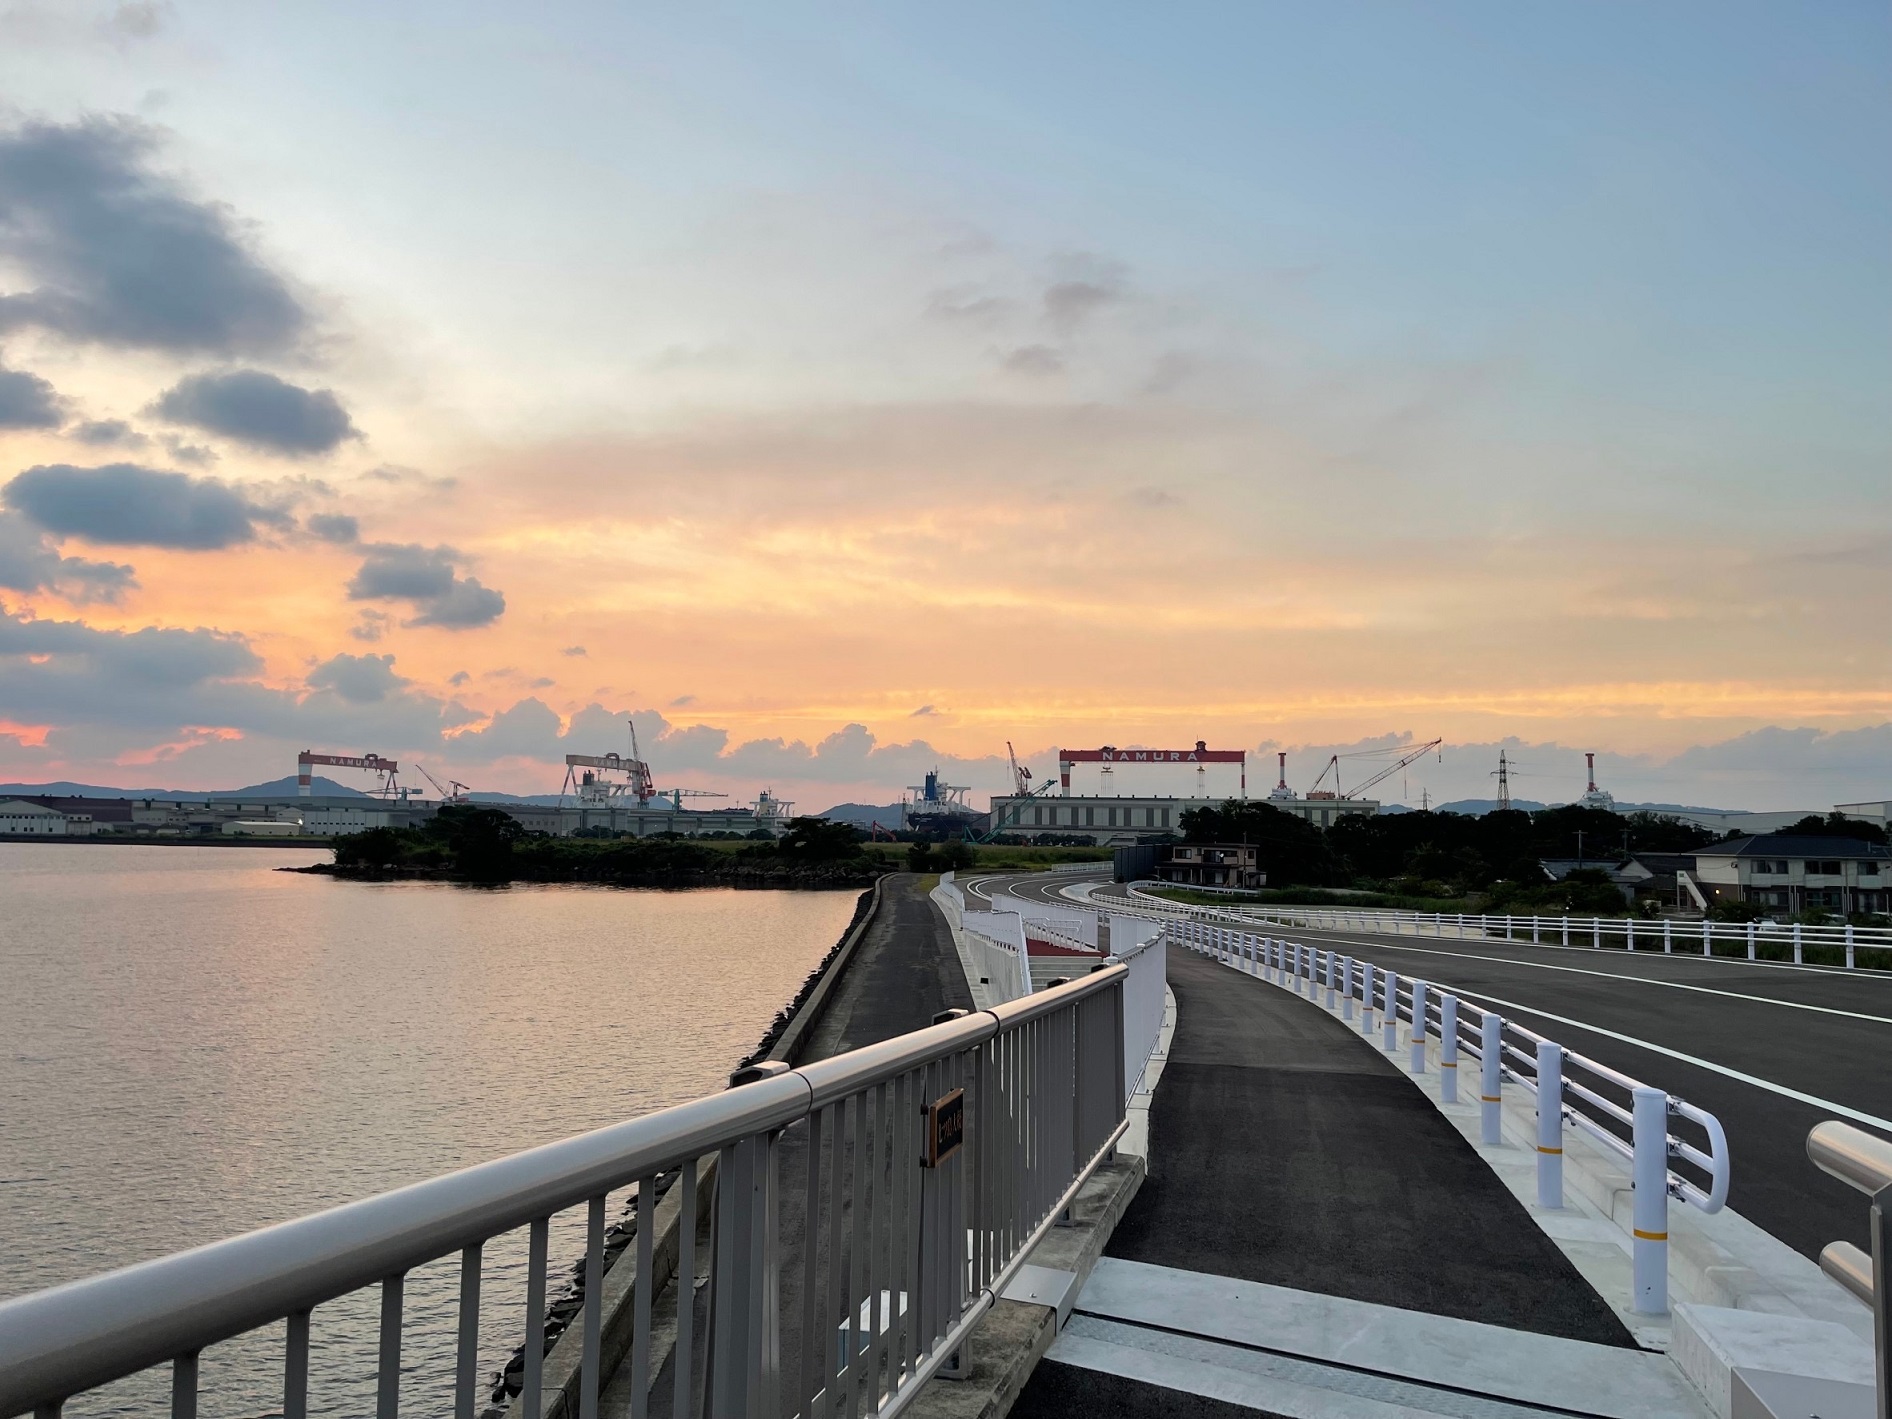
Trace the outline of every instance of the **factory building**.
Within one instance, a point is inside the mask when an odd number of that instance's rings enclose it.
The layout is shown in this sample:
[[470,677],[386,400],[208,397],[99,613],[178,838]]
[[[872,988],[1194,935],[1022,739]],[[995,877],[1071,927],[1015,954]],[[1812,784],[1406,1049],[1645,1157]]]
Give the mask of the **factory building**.
[[44,837],[89,835],[95,827],[91,816],[83,813],[71,813],[37,802],[15,799],[0,802],[0,837]]

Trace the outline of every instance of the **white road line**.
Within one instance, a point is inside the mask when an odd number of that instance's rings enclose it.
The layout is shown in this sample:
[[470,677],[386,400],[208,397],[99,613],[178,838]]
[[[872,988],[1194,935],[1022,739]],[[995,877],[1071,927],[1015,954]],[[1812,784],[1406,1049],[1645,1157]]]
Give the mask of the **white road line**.
[[1498,957],[1473,953],[1392,944],[1381,939],[1366,940],[1358,938],[1336,937],[1340,942],[1362,947],[1377,946],[1390,950],[1527,967],[1709,994],[1802,1010],[1881,1023],[1892,1024],[1892,1017],[1752,994],[1637,975],[1564,966],[1509,957]]
[[1821,1108],[1857,1122],[1867,1124],[1892,1133],[1892,1121],[1842,1104],[1794,1089],[1694,1055],[1583,1021],[1550,1012],[1537,1007],[1469,990],[1462,990],[1462,995],[1589,1031],[1595,1034],[1651,1051],[1785,1097]]

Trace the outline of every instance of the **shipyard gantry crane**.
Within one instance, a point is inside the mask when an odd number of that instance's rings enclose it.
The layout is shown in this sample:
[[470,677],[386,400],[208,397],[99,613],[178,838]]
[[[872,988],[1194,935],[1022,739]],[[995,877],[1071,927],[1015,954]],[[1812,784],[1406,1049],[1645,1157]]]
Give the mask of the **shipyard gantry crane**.
[[370,796],[394,799],[405,797],[397,782],[398,762],[372,753],[356,756],[344,756],[319,753],[304,749],[298,756],[298,796],[307,797],[312,793],[312,766],[354,768],[376,773],[379,783]]

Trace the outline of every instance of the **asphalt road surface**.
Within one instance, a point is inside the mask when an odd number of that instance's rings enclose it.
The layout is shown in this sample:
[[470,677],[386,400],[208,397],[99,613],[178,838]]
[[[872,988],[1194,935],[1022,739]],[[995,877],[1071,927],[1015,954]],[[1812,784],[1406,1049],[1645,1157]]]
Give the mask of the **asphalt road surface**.
[[[1453,940],[1259,926],[1252,929],[1281,939],[1320,943],[1379,966],[1456,991],[1576,1051],[1717,1114],[1727,1134],[1731,1159],[1730,1206],[1811,1259],[1834,1239],[1868,1245],[1866,1197],[1820,1172],[1805,1157],[1805,1137],[1814,1124],[1835,1117],[1892,1137],[1892,974],[1648,953],[1477,939]],[[1071,881],[1038,879],[1020,891],[1052,898]]]

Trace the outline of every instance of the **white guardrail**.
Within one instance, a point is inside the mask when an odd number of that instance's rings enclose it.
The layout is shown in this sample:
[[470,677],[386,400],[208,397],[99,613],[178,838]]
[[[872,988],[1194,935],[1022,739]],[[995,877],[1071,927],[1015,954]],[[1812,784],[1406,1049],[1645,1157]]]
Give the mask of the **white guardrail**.
[[[1232,967],[1323,1002],[1350,1023],[1358,1006],[1358,1029],[1368,1037],[1378,1033],[1388,1054],[1398,1052],[1403,1021],[1411,1073],[1426,1072],[1429,1044],[1437,1043],[1443,1102],[1456,1103],[1461,1057],[1467,1056],[1479,1066],[1482,1143],[1500,1143],[1504,1084],[1515,1083],[1537,1100],[1537,1188],[1540,1207],[1563,1207],[1563,1129],[1569,1123],[1629,1163],[1634,1184],[1633,1235],[1634,1310],[1649,1315],[1668,1311],[1668,1202],[1675,1197],[1709,1214],[1725,1206],[1729,1183],[1729,1153],[1724,1133],[1715,1115],[1566,1048],[1462,997],[1320,946],[1272,939],[1204,921],[1167,922],[1167,939]],[[1674,1119],[1693,1125],[1695,1139],[1674,1132]]]
[[1767,922],[1736,923],[1664,919],[1411,912],[1377,908],[1316,908],[1232,903],[1193,908],[1149,893],[1174,884],[1139,880],[1128,887],[1136,906],[1169,915],[1215,914],[1248,922],[1324,930],[1455,939],[1500,939],[1554,945],[1697,954],[1707,957],[1786,961],[1860,968],[1860,953],[1871,953],[1870,968],[1892,970],[1892,928],[1847,925],[1828,926]]

